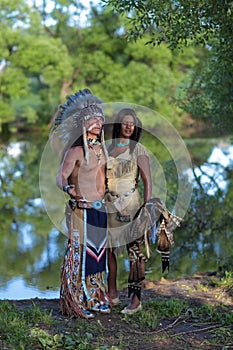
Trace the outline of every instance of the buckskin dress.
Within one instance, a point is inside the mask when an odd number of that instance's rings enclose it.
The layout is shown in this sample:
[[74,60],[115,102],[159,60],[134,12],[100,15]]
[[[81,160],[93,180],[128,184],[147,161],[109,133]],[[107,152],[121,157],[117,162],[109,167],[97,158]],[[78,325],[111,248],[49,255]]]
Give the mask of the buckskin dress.
[[109,246],[112,248],[119,248],[129,243],[127,237],[128,237],[127,233],[129,229],[135,214],[142,204],[142,201],[138,189],[138,181],[139,171],[137,162],[139,156],[148,156],[148,154],[144,147],[139,143],[137,143],[131,155],[129,148],[124,152],[115,157],[110,156],[112,168],[107,170],[107,197],[108,217],[109,239]]

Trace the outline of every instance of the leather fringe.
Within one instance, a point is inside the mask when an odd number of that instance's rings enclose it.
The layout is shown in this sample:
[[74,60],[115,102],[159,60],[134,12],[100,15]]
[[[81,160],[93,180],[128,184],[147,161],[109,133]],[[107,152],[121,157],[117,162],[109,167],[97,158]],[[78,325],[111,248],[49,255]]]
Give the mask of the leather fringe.
[[60,299],[60,309],[62,313],[62,315],[73,316],[78,318],[82,318],[87,319],[87,318],[81,307],[78,304],[76,298],[71,291],[68,285],[68,283],[65,269],[65,265],[64,264],[61,277],[62,283],[61,282]]
[[132,294],[137,296],[140,301],[141,295],[141,282],[145,279],[144,266],[144,265],[146,258],[142,252],[142,248],[143,236],[142,238],[134,242],[127,245],[128,254],[130,261],[130,270],[128,280],[128,296],[129,298]]

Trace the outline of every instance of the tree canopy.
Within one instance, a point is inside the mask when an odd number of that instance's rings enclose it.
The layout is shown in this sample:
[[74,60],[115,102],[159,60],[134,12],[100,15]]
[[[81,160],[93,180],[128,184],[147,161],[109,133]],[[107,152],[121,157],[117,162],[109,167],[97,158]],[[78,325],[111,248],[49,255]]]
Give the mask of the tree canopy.
[[[167,1],[105,1],[107,8],[93,7],[86,25],[81,27],[79,18],[83,8],[79,1],[49,1],[44,1],[39,5],[34,1],[30,7],[27,0],[3,0],[0,5],[0,28],[1,32],[0,45],[0,106],[1,110],[0,121],[2,131],[9,129],[10,122],[18,127],[30,124],[48,125],[59,104],[64,102],[66,96],[87,86],[106,102],[129,102],[146,106],[163,115],[177,127],[191,114],[210,123],[221,122],[230,130],[232,118],[232,64],[230,60],[232,49],[229,45],[231,37],[227,31],[218,28],[217,13],[218,5],[212,4],[215,11],[211,12],[211,2],[203,3],[200,11],[196,11],[195,1],[191,1],[187,6],[179,2]],[[231,27],[230,19],[231,15],[230,8],[225,0],[224,13],[227,17],[222,25]],[[132,25],[132,32],[128,31],[128,38],[138,39],[134,41],[127,40],[128,22]],[[204,12],[209,19],[204,27]],[[183,45],[183,50],[174,50]],[[121,18],[120,13],[125,13]]]
[[233,31],[233,4],[231,0],[216,0],[200,1],[192,0],[188,1],[182,0],[177,1],[165,0],[132,1],[130,0],[103,0],[104,3],[111,7],[118,13],[127,16],[127,38],[130,40],[138,40],[139,38],[146,37],[146,43],[154,45],[164,43],[173,50],[192,45],[201,45],[209,50],[208,59],[204,60],[187,87],[187,93],[181,102],[182,107],[187,111],[200,118],[205,118],[232,131],[233,119],[233,41],[232,33]]
[[3,130],[12,122],[25,126],[32,123],[42,125],[48,124],[58,105],[64,101],[67,95],[87,86],[97,95],[101,96],[105,102],[122,101],[144,105],[154,109],[165,116],[176,125],[180,124],[181,109],[173,103],[174,92],[183,78],[185,80],[198,62],[197,54],[191,49],[187,49],[184,55],[175,55],[163,44],[158,48],[152,48],[144,45],[143,39],[133,44],[125,40],[125,21],[108,9],[103,10],[93,7],[88,24],[81,28],[76,19],[82,8],[78,6],[78,2],[51,2],[52,6],[48,12],[45,1],[39,6],[29,6],[25,0],[6,0],[0,4],[1,21],[0,19],[1,38],[0,53],[1,57],[0,76],[0,101],[1,113],[0,120]]

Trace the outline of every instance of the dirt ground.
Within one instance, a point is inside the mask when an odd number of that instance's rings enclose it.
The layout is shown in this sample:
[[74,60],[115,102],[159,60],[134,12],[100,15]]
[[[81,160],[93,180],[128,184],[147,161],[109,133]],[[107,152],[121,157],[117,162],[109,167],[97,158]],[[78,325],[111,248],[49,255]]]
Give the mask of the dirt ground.
[[[93,330],[92,333],[95,336],[90,340],[90,344],[98,344],[99,348],[106,346],[106,349],[138,349],[142,350],[156,349],[160,350],[211,349],[233,349],[233,339],[226,337],[226,339],[222,338],[222,333],[226,332],[233,335],[233,325],[225,327],[224,324],[215,323],[208,319],[200,321],[192,312],[193,308],[197,310],[196,308],[201,305],[206,304],[214,306],[224,316],[224,308],[228,313],[233,311],[233,301],[232,294],[228,288],[211,286],[210,282],[218,278],[215,276],[211,276],[207,274],[198,274],[188,278],[183,278],[175,280],[167,280],[163,279],[156,282],[146,281],[142,296],[142,301],[155,300],[165,301],[172,298],[181,299],[189,308],[177,317],[164,317],[154,326],[140,326],[136,323],[131,321],[130,316],[126,317],[119,312],[128,303],[127,290],[120,291],[120,295],[121,305],[114,307],[109,315],[96,314],[96,317],[91,321],[82,320],[82,328],[85,321],[88,325],[90,331],[90,324]],[[27,308],[33,303],[48,310],[52,310],[53,314],[54,323],[49,331],[54,334],[59,333],[71,333],[77,330],[79,320],[62,316],[59,310],[59,300],[55,299],[31,299],[27,300],[9,301],[19,308]],[[219,332],[221,333],[221,337],[218,337]]]

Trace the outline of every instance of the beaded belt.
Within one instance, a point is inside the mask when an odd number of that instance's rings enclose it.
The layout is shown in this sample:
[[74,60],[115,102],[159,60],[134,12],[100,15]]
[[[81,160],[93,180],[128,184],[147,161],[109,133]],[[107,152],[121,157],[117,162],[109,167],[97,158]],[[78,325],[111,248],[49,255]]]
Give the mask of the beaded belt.
[[131,193],[135,192],[135,188],[133,188],[128,191],[120,195],[114,192],[108,191],[106,192],[112,195],[110,196],[116,197],[118,198],[122,196],[126,196],[126,197],[130,195]]
[[76,208],[90,209],[91,208],[97,209],[101,209],[104,203],[104,200],[101,201],[97,200],[92,202],[85,200],[79,200],[77,201],[73,199],[72,199],[68,201],[70,205],[73,210]]

